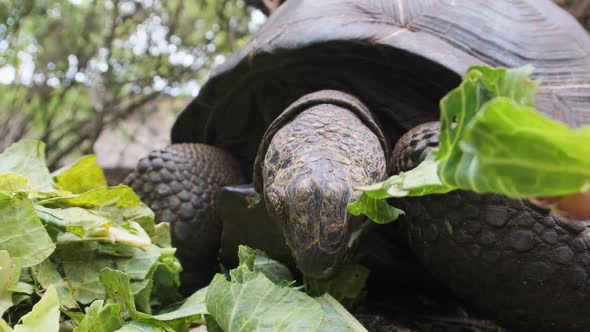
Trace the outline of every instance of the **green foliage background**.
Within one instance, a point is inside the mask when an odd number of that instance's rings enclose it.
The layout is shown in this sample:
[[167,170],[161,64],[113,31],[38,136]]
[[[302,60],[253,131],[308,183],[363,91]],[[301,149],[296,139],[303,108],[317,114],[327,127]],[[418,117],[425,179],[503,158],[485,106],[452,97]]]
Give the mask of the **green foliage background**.
[[48,144],[48,164],[54,169],[67,157],[74,158],[83,153],[89,153],[101,132],[106,128],[118,126],[121,122],[134,114],[158,111],[178,112],[198,90],[213,66],[222,62],[225,55],[245,44],[252,29],[250,15],[253,10],[240,0],[0,0],[0,83],[0,121],[0,150],[23,137],[41,139]]

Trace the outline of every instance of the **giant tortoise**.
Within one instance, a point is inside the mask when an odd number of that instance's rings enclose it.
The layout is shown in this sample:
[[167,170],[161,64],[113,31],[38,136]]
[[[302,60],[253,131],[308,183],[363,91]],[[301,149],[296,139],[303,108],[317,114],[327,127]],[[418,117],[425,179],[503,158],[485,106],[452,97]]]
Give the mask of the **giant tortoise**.
[[[197,286],[209,280],[214,270],[220,244],[221,224],[215,208],[215,195],[223,186],[253,182],[269,214],[274,218],[301,274],[314,278],[329,278],[343,263],[353,258],[356,245],[368,220],[348,214],[346,205],[361,195],[353,187],[377,182],[398,171],[416,166],[426,150],[437,144],[436,125],[426,123],[438,120],[438,102],[448,91],[457,86],[468,67],[478,64],[512,67],[530,64],[536,68],[535,76],[543,80],[535,103],[539,111],[575,127],[590,123],[590,37],[572,17],[548,0],[289,0],[275,12],[247,45],[216,69],[199,93],[178,118],[172,130],[172,145],[141,160],[127,180],[163,221],[172,223],[173,240],[185,269],[184,280]],[[590,330],[590,233],[588,221],[572,222],[523,201],[495,195],[456,192],[448,194],[397,201],[408,213],[400,228],[418,260],[439,280],[475,308],[508,327],[531,330]]]

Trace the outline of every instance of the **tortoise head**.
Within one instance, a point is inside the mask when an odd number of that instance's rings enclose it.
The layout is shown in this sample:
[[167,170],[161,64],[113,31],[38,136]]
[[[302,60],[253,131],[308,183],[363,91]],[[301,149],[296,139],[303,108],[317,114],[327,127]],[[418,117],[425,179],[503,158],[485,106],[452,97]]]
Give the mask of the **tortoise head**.
[[268,211],[279,223],[289,247],[298,267],[304,275],[314,278],[327,278],[352,254],[357,239],[366,223],[364,219],[351,216],[347,210],[347,204],[359,197],[359,193],[354,190],[354,186],[375,182],[384,178],[386,171],[384,150],[380,139],[361,119],[359,115],[347,108],[326,102],[307,105],[277,129],[269,143],[261,167],[265,203]]
[[[330,276],[336,267],[350,254],[350,250],[353,243],[349,240],[351,236],[363,223],[359,220],[353,221],[351,215],[347,213],[346,205],[353,197],[353,188],[347,181],[332,175],[331,171],[344,172],[343,164],[337,163],[332,163],[333,158],[338,156],[326,154],[322,156],[317,156],[317,162],[309,162],[297,171],[281,170],[277,172],[277,181],[266,188],[264,192],[267,208],[272,216],[279,222],[288,245],[294,257],[298,267],[304,275],[316,278],[322,278]],[[314,158],[314,152],[302,158]]]

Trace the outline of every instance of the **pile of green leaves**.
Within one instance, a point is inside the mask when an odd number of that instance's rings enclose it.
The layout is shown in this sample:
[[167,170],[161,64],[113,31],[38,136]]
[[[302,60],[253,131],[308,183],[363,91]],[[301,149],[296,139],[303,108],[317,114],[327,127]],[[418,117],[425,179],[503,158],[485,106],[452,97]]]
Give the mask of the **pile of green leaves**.
[[352,265],[348,269],[358,277],[351,279],[341,278],[312,285],[319,292],[312,297],[300,287],[294,287],[295,282],[288,268],[259,251],[243,246],[239,248],[239,266],[225,274],[217,274],[209,285],[180,303],[178,294],[180,265],[171,246],[168,223],[155,224],[153,213],[130,188],[125,186],[107,187],[104,175],[92,155],[84,157],[73,164],[51,174],[45,164],[43,142],[25,140],[13,145],[0,155],[0,317],[0,332],[17,331],[186,331],[193,326],[206,324],[209,331],[249,330],[367,331],[336,299],[324,292],[329,291],[350,303],[361,296],[368,272]]
[[10,325],[17,331],[58,331],[60,327],[69,326],[76,331],[125,331],[138,324],[150,324],[169,331],[183,331],[199,318],[198,309],[183,307],[164,316],[152,316],[152,310],[163,308],[179,300],[179,274],[182,268],[174,255],[175,249],[171,247],[168,224],[155,224],[153,213],[130,188],[125,186],[107,187],[104,175],[92,156],[86,156],[71,165],[51,174],[45,164],[43,142],[24,140],[13,145],[0,155],[0,318],[0,331],[11,331]]
[[423,162],[413,170],[393,176],[383,182],[358,188],[363,193],[359,200],[349,205],[349,211],[355,215],[365,214],[378,223],[385,223],[396,219],[404,212],[387,204],[386,199],[394,197],[419,196],[444,193],[459,189],[483,193],[496,193],[518,198],[533,198],[543,196],[557,196],[590,191],[590,126],[572,130],[567,125],[544,116],[534,108],[534,100],[539,84],[529,79],[534,69],[529,66],[511,69],[474,66],[468,70],[461,85],[447,94],[440,102],[440,123],[439,148],[433,150]]
[[295,282],[288,268],[282,264],[267,257],[264,253],[241,245],[238,253],[240,265],[226,274],[217,274],[208,287],[196,292],[204,294],[207,313],[205,317],[208,332],[225,331],[367,331],[337,300],[327,293],[317,297],[312,297],[304,292],[301,287],[294,287]]

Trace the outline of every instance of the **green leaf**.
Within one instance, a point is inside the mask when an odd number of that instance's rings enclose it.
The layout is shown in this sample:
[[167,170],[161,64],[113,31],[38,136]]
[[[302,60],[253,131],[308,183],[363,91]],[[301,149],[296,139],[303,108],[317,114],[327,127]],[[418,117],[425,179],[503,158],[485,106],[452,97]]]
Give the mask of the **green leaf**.
[[392,207],[387,206],[384,200],[390,197],[419,196],[446,192],[457,189],[500,194],[522,198],[571,194],[590,190],[590,127],[574,130],[535,111],[533,107],[538,84],[530,79],[533,68],[529,66],[512,69],[475,66],[470,68],[460,86],[448,93],[440,102],[441,116],[441,126],[438,150],[434,150],[415,170],[392,177],[381,183],[359,188],[364,193],[359,200],[349,205],[350,213],[357,215],[363,212],[378,223],[395,217]]
[[5,311],[13,305],[11,288],[13,288],[17,283],[19,279],[20,275],[20,269],[18,265],[12,260],[9,254],[6,250],[0,250],[0,316],[1,318]]
[[284,283],[289,283],[294,279],[289,269],[283,264],[270,258],[263,252],[240,244],[238,251],[238,256],[240,264],[245,264],[250,271],[261,272],[275,284]]
[[207,332],[224,332],[224,331],[215,320],[211,315],[206,315],[206,326]]
[[15,173],[28,179],[28,184],[32,190],[36,191],[49,192],[54,191],[53,185],[53,181],[45,162],[45,143],[34,140],[25,139],[11,145],[0,155],[0,174],[7,173]]
[[422,163],[412,170],[395,175],[385,181],[371,185],[354,188],[363,192],[359,200],[353,202],[348,205],[349,212],[354,215],[366,214],[371,220],[377,223],[387,223],[396,220],[403,211],[388,205],[385,199],[393,197],[420,196],[430,194],[439,194],[446,193],[454,189],[453,187],[443,184],[437,173],[437,169],[439,164],[436,160],[437,150],[432,150]]
[[122,304],[107,304],[105,305],[103,300],[98,300],[93,302],[90,306],[85,309],[86,314],[74,332],[112,332],[122,327],[125,323],[122,316]]
[[[133,320],[143,321],[144,328],[154,328],[158,331],[173,331],[172,325],[185,327],[176,330],[182,330],[188,327],[193,320],[203,313],[203,293],[197,293],[178,309],[175,311],[156,316],[152,316],[137,310],[130,281],[128,274],[108,268],[105,268],[100,271],[99,277],[107,292],[109,298],[115,302],[123,305]],[[139,326],[126,326],[123,331],[132,328],[137,329]],[[169,325],[167,321],[171,321]]]
[[180,299],[179,289],[180,283],[180,273],[182,270],[179,260],[174,256],[175,250],[174,248],[163,248],[161,251],[161,255],[158,261],[152,278],[153,282],[152,296],[152,300],[157,300],[159,305],[164,306],[175,302]]
[[[115,207],[110,206],[103,208],[103,211],[108,211],[113,219],[118,221],[118,223],[130,222],[132,221],[138,223],[148,235],[154,237],[156,234],[155,216],[152,210],[145,204],[141,203],[141,204],[124,207]],[[167,230],[169,239],[170,237],[169,223],[162,223],[158,224],[160,235],[162,237]],[[158,244],[161,247],[171,247],[171,241],[168,245]],[[161,229],[166,227],[166,230]]]
[[206,295],[209,287],[205,287],[194,293],[189,297],[185,301],[179,308],[173,311],[158,315],[153,316],[154,319],[164,321],[169,321],[178,319],[183,318],[189,318],[192,320],[197,320],[202,321],[202,315],[208,314],[205,304]]
[[254,277],[242,283],[237,283],[226,280],[225,276],[220,274],[216,275],[210,285],[206,295],[206,307],[210,314],[224,331],[249,331],[270,330],[291,331],[316,330],[323,317],[323,312],[319,303],[301,291],[288,287],[277,286],[262,273],[257,273]]
[[[388,223],[397,219],[400,215],[404,214],[403,210],[398,209],[388,204],[385,199],[376,199],[371,197],[367,194],[363,193],[358,200],[348,204],[348,209],[351,214],[357,216],[364,214],[368,216],[372,220],[377,223],[382,224]],[[381,190],[380,188],[376,190]]]
[[59,170],[53,173],[54,178],[58,187],[63,190],[71,192],[75,194],[81,194],[85,192],[107,186],[107,182],[103,171],[96,162],[96,156],[92,155],[85,155],[74,163]]
[[0,332],[11,332],[13,331],[7,323],[0,317]]
[[[165,332],[170,330],[164,327],[160,323],[152,321],[132,321],[115,331],[117,332]],[[110,330],[113,331],[115,330]]]
[[45,289],[49,288],[50,286],[54,286],[59,296],[62,307],[69,309],[78,309],[79,305],[73,295],[73,290],[70,285],[66,282],[57,270],[57,265],[52,262],[48,259],[38,265],[33,267],[32,272],[34,277],[41,286]]
[[465,77],[479,79],[485,88],[486,95],[491,99],[497,97],[507,97],[522,105],[530,106],[534,106],[535,98],[540,82],[531,80],[530,77],[534,71],[534,67],[529,65],[510,69],[501,67],[494,68],[484,65],[480,65],[469,68]]
[[140,320],[141,319],[150,319],[150,315],[139,312],[136,308],[133,294],[131,290],[129,275],[120,271],[114,270],[109,268],[105,268],[100,271],[99,276],[100,281],[106,290],[108,297],[116,303],[123,305],[127,310],[132,319]]
[[97,243],[91,242],[83,243],[70,243],[59,247],[55,254],[55,258],[60,260],[63,267],[64,275],[74,292],[73,294],[77,301],[83,304],[88,304],[97,299],[103,299],[106,295],[105,290],[99,276],[102,269],[106,267],[110,267],[118,270],[127,275],[127,277],[136,280],[142,280],[146,278],[158,260],[160,255],[160,249],[155,246],[150,246],[146,252],[141,250],[120,245],[116,245],[112,246],[113,251],[105,252],[100,252],[109,248]]
[[41,222],[35,213],[31,202],[24,193],[9,194],[0,192],[0,250],[4,250],[8,251],[11,257],[22,267],[29,267],[40,263],[48,257],[55,250],[55,246]]
[[117,185],[119,186],[102,188],[91,190],[78,195],[63,196],[51,198],[38,203],[42,205],[53,204],[63,205],[70,207],[79,207],[89,209],[101,207],[114,204],[117,207],[128,207],[140,205],[141,203],[140,199],[130,187],[123,185]]
[[58,294],[56,290],[53,286],[50,286],[45,293],[39,302],[33,306],[33,308],[31,312],[22,317],[22,323],[14,327],[14,332],[59,332],[59,326],[60,313],[59,309],[60,303]]
[[145,313],[150,314],[152,313],[151,308],[151,301],[150,297],[152,292],[153,286],[153,280],[148,277],[148,279],[132,282],[131,285],[132,292],[134,296],[135,303],[138,310]]
[[470,176],[470,168],[477,162],[474,155],[461,149],[460,145],[465,135],[468,125],[481,110],[483,105],[496,97],[508,97],[523,103],[523,105],[529,106],[533,105],[534,99],[538,84],[530,80],[529,76],[532,72],[532,67],[525,67],[508,70],[504,68],[493,69],[488,67],[477,66],[470,69],[461,85],[445,96],[440,102],[441,114],[441,127],[439,139],[440,143],[437,158],[440,163],[438,173],[443,183],[451,187],[468,189],[482,185],[483,179],[477,179],[481,183],[473,184],[474,177]]
[[513,197],[531,197],[564,195],[590,190],[590,131],[572,129],[560,122],[548,118],[529,107],[520,105],[508,98],[496,98],[485,105],[467,127],[460,146],[465,153],[475,156],[467,176],[471,185],[469,189],[478,192],[498,192]]
[[370,271],[362,265],[354,264],[346,264],[339,269],[335,276],[329,279],[317,279],[305,278],[305,284],[307,292],[312,296],[319,296],[328,293],[335,298],[338,302],[347,307],[351,308],[364,298],[366,294],[365,289],[366,284]]
[[26,177],[13,173],[5,173],[0,175],[0,191],[8,192],[25,191],[29,190],[28,180]]
[[116,223],[113,219],[113,214],[120,213],[115,209],[111,209],[112,214],[105,211],[90,210],[77,207],[62,209],[58,208],[54,209],[38,206],[36,209],[39,217],[44,221],[55,225],[59,228],[65,228],[64,230],[76,235],[74,238],[71,234],[59,234],[57,238],[57,242],[62,243],[74,241],[89,240],[115,242],[123,243],[130,246],[145,250],[150,246],[151,240],[144,230],[137,223],[130,220],[124,220],[120,215]]
[[395,197],[420,196],[427,194],[437,194],[446,193],[452,190],[453,188],[442,183],[437,173],[439,164],[436,160],[437,156],[437,150],[433,150],[427,156],[423,162],[413,169],[407,172],[402,172],[398,175],[393,176],[383,182],[372,185],[354,188],[365,193],[372,198],[379,199]]
[[351,332],[356,331],[366,331],[368,330],[359,323],[338,301],[328,294],[324,294],[324,295],[315,299],[321,306],[324,312],[324,316],[318,330],[319,332],[342,331],[347,331]]
[[154,234],[151,238],[152,242],[160,247],[164,248],[171,247],[172,245],[170,229],[170,223],[162,222],[154,226]]

